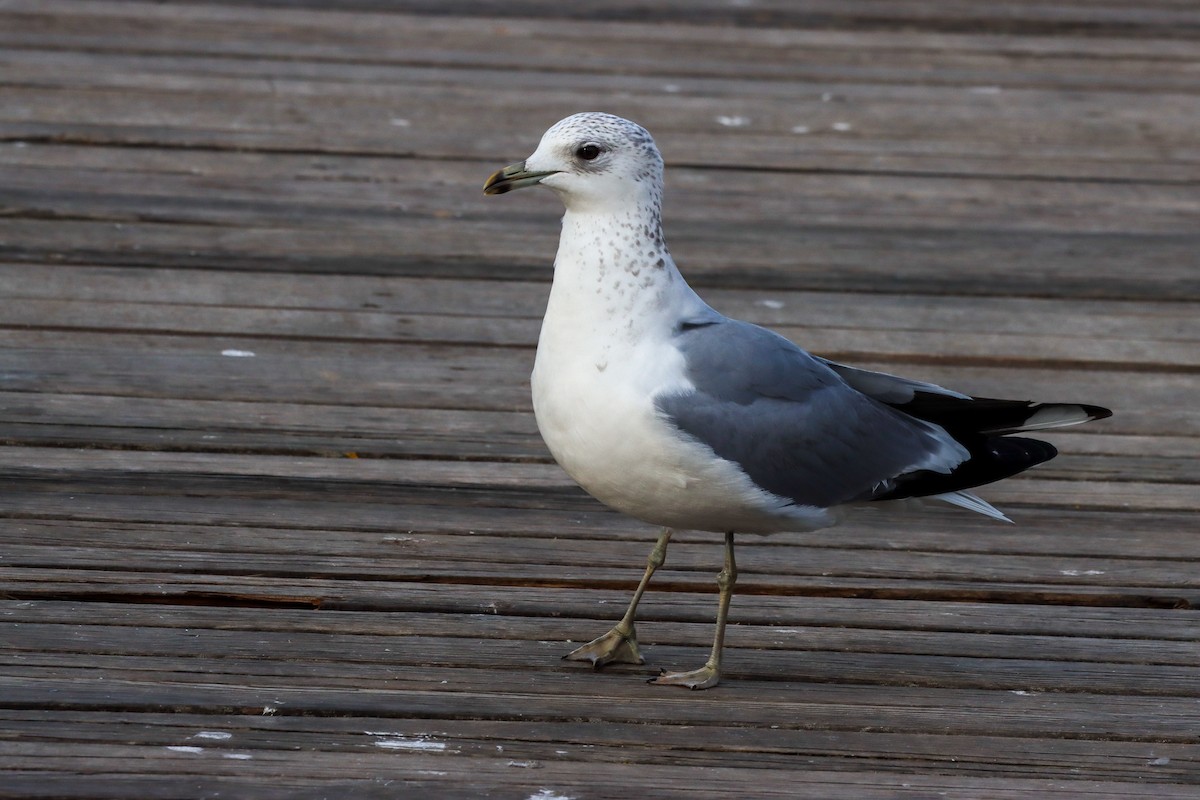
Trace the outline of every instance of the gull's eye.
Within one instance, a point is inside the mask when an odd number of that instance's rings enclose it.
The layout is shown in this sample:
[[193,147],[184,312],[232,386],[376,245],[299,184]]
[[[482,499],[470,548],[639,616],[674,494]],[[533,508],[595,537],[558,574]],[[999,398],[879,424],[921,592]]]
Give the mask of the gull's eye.
[[579,158],[586,161],[591,161],[597,158],[602,152],[601,147],[595,144],[586,144],[581,146],[576,150],[575,155]]

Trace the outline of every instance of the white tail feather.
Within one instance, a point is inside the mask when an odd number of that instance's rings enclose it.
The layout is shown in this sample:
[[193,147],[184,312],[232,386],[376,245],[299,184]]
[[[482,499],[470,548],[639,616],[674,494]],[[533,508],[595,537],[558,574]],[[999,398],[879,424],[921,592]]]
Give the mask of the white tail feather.
[[955,491],[936,495],[930,495],[931,499],[937,499],[984,515],[1000,521],[1012,523],[1010,519],[997,509],[979,497],[966,491]]

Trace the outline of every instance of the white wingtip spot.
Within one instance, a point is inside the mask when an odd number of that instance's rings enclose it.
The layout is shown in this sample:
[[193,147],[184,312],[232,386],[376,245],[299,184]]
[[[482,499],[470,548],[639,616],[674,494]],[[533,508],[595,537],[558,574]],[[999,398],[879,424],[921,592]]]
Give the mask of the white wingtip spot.
[[1046,406],[1037,411],[1022,423],[1020,431],[1031,431],[1065,427],[1085,423],[1094,418],[1080,406],[1076,405],[1055,404]]

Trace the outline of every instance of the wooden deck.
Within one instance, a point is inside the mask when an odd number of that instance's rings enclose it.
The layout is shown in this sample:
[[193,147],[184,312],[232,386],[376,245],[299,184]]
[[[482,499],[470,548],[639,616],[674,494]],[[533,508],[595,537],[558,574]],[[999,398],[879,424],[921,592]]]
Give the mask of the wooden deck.
[[[1200,10],[1192,0],[1016,0],[1000,3],[839,0],[669,3],[445,2],[90,2],[3,0],[0,28],[0,797],[83,798],[824,798],[1200,798]],[[703,660],[715,605],[719,537],[682,533],[646,599],[639,629],[650,664],[595,673],[558,657],[619,617],[656,533],[589,500],[550,460],[532,422],[527,383],[561,212],[549,192],[485,199],[479,189],[491,170],[529,154],[544,128],[569,112],[597,109],[633,117],[654,131],[668,162],[667,233],[685,274],[719,310],[773,326],[816,352],[981,393],[1111,405],[1114,419],[1051,437],[1063,452],[1052,464],[983,492],[1017,521],[1008,527],[953,509],[888,520],[866,512],[834,531],[741,540],[725,682],[710,693],[646,686],[643,677]]]

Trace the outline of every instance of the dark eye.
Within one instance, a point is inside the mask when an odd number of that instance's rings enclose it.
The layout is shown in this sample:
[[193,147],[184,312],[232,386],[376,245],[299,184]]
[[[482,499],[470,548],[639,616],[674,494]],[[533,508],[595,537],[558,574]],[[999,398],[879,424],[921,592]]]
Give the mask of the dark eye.
[[596,159],[602,151],[600,146],[593,144],[586,144],[579,147],[576,151],[576,156],[582,160],[589,161]]

